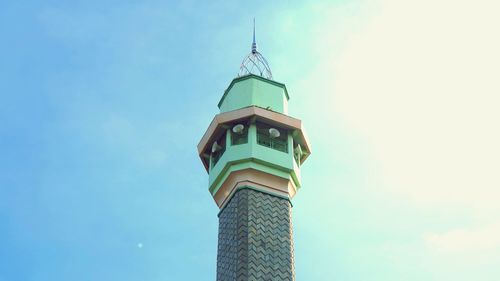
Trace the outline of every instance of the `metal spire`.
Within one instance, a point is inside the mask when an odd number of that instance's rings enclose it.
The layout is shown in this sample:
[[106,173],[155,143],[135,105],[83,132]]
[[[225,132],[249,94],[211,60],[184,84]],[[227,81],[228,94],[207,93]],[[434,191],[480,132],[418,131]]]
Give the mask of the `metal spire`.
[[264,57],[257,50],[257,46],[255,38],[255,19],[254,17],[253,34],[253,41],[251,51],[251,53],[247,55],[243,61],[240,66],[240,70],[238,76],[238,77],[250,74],[254,74],[272,80],[272,74],[268,63]]
[[252,48],[252,52],[254,55],[257,51],[257,47],[255,37],[255,17],[253,20],[253,39]]

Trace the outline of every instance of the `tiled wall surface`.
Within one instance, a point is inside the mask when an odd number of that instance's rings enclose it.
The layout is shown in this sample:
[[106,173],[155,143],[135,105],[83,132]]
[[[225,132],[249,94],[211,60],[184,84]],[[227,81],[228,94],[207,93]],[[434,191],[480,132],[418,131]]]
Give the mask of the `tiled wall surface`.
[[290,281],[295,280],[294,271],[293,237],[291,217],[291,203],[287,200],[250,189],[242,189],[237,192],[219,215],[219,228],[217,264],[217,281],[245,281],[249,280],[262,281]]

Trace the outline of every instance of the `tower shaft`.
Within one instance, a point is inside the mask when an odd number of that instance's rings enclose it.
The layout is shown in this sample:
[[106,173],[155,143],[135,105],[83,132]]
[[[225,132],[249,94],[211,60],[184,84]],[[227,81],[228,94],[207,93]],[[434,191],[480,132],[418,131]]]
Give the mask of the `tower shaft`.
[[301,175],[300,168],[311,152],[310,144],[301,121],[288,115],[288,92],[284,84],[274,81],[268,63],[256,48],[254,26],[254,40],[252,44],[252,51],[244,60],[240,68],[240,75],[231,82],[218,103],[220,113],[215,116],[197,146],[199,156],[208,174],[208,189],[219,209],[219,226],[217,264],[217,281],[295,281],[293,234],[291,216],[292,208],[291,201],[301,187]]
[[291,214],[292,207],[289,200],[255,190],[250,187],[245,187],[237,191],[219,214],[219,229],[217,263],[217,281],[245,281],[249,280],[262,281],[290,281],[295,280],[294,268],[293,237]]

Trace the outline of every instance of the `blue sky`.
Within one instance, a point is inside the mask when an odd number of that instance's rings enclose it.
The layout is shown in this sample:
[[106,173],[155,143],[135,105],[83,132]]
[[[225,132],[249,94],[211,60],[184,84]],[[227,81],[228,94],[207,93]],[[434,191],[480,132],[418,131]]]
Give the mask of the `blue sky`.
[[217,233],[217,208],[207,190],[208,178],[196,153],[196,145],[217,110],[216,103],[238,71],[239,63],[250,50],[252,17],[256,17],[258,47],[268,60],[276,80],[286,84],[290,93],[290,115],[303,119],[313,145],[313,154],[302,169],[304,186],[294,201],[294,216],[297,280],[498,280],[500,259],[499,156],[498,72],[500,41],[496,33],[498,4],[493,1],[460,2],[450,1],[345,0],[341,1],[301,1],[291,4],[285,1],[206,2],[132,1],[5,1],[0,3],[0,236],[0,281],[37,280],[215,280]]

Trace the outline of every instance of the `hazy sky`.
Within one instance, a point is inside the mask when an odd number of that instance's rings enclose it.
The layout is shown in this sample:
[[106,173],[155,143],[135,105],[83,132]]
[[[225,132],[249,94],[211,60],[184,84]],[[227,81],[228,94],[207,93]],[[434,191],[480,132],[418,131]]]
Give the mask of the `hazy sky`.
[[197,155],[195,147],[217,110],[217,102],[238,71],[240,62],[251,49],[251,19],[256,16],[258,48],[268,60],[276,80],[287,85],[290,95],[290,115],[303,119],[313,146],[313,154],[302,168],[303,187],[294,200],[296,280],[387,281],[455,280],[500,281],[500,32],[499,2],[495,1],[408,0],[276,1],[213,2],[205,1],[46,1],[0,1],[0,281],[105,281],[215,280],[217,237],[217,208],[208,192],[208,177]]

